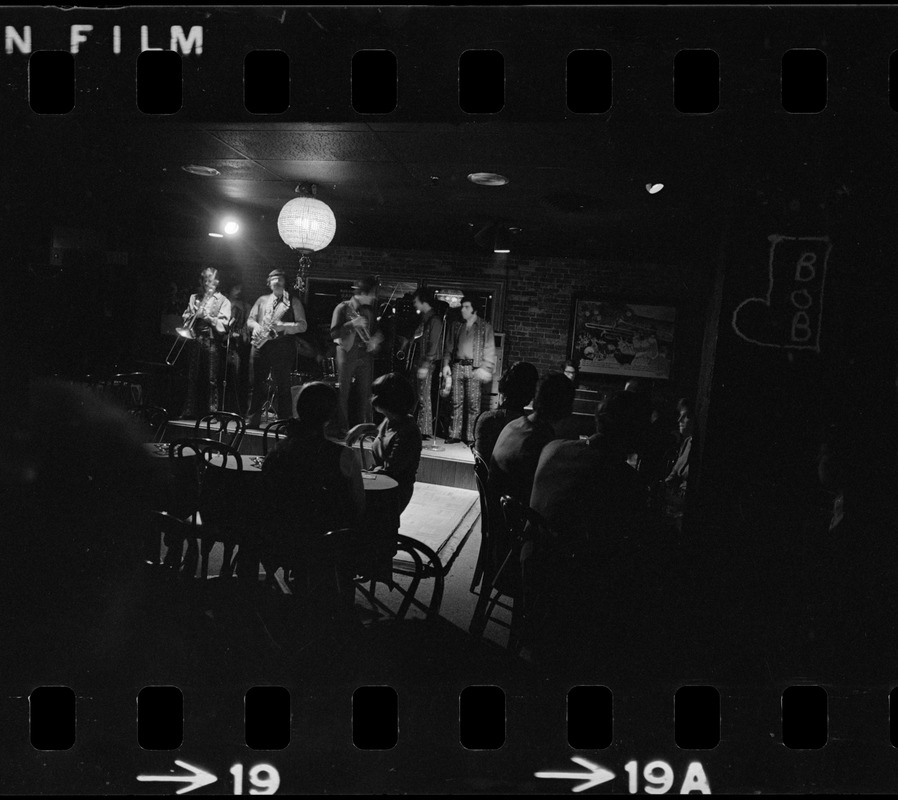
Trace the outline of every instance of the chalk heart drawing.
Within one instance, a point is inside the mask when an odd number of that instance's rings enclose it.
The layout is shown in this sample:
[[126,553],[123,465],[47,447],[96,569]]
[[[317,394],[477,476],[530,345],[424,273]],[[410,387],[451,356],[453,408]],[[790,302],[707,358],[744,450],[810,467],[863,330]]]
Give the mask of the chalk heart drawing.
[[764,296],[745,299],[735,309],[732,316],[732,328],[741,339],[756,345],[779,349],[819,351],[823,314],[824,289],[829,256],[832,246],[828,237],[799,237],[770,235],[770,243],[767,292]]

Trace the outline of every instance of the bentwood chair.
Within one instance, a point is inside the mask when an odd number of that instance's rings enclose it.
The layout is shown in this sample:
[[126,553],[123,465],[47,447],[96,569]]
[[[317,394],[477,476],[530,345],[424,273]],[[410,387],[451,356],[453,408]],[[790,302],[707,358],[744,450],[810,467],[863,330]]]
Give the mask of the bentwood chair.
[[101,391],[111,401],[126,408],[149,404],[149,385],[150,375],[145,372],[133,372],[129,373],[117,373],[103,383]]
[[[413,604],[423,611],[426,620],[435,620],[439,615],[444,591],[445,569],[436,553],[424,544],[412,538],[397,534],[393,544],[394,556],[392,564],[392,574],[388,576],[378,575],[377,580],[372,580],[365,566],[375,554],[370,551],[365,552],[364,545],[356,545],[354,566],[357,572],[354,586],[374,606],[385,612],[390,619],[404,620]],[[378,581],[385,583],[392,597],[394,591],[401,598],[398,608],[394,609],[376,597],[376,585]],[[423,601],[418,595],[422,582],[431,578],[433,582],[429,599]],[[409,558],[395,558],[403,553]]]
[[[204,578],[208,576],[209,557],[216,542],[222,542],[223,548],[222,575],[231,575],[234,567],[234,551],[245,535],[250,535],[256,522],[256,499],[252,496],[244,476],[242,459],[234,446],[212,440],[193,440],[193,445],[200,450],[197,506],[201,521],[200,546],[200,576]],[[233,469],[229,464],[233,459]]]
[[[207,414],[196,420],[194,429],[196,436],[215,440],[231,446],[238,452],[246,431],[246,424],[243,417],[232,412],[215,411]],[[213,423],[217,426],[213,429]]]
[[490,510],[488,502],[489,470],[487,463],[478,452],[474,449],[474,474],[480,502],[480,514],[481,542],[470,590],[473,594],[483,575],[485,562],[491,545],[490,536]]
[[169,418],[168,411],[164,408],[157,406],[150,406],[142,405],[128,409],[128,413],[139,423],[144,431],[151,437],[148,441],[157,443],[162,441]]
[[366,433],[359,438],[358,445],[360,456],[361,469],[366,470],[371,469],[374,465],[374,460],[370,450],[371,449],[364,446],[368,443],[373,442],[376,438],[376,433]]
[[[191,577],[195,574],[199,549],[196,541],[197,533],[195,526],[164,511],[155,510],[150,512],[150,526],[151,546],[147,555],[147,563],[159,564],[175,571]],[[166,547],[166,553],[162,555],[162,546]],[[186,542],[188,546],[186,552],[184,548]]]
[[225,466],[229,458],[234,459],[237,469],[242,469],[242,461],[236,450],[228,445],[214,440],[201,438],[184,438],[170,443],[168,452],[171,471],[171,486],[166,510],[178,518],[189,519],[196,525],[205,464],[212,455],[221,455]]
[[504,597],[512,601],[509,629],[508,649],[516,654],[520,650],[528,616],[534,598],[530,595],[531,583],[528,579],[526,565],[522,561],[522,550],[529,537],[546,535],[548,527],[541,516],[511,496],[505,495],[500,498],[503,520],[509,538],[503,548],[502,560],[497,567],[485,566],[482,586],[469,631],[476,636],[482,636],[500,598]]
[[262,451],[263,456],[267,455],[272,441],[276,444],[277,442],[286,437],[289,427],[294,420],[290,418],[282,418],[274,421],[268,424],[263,428]]

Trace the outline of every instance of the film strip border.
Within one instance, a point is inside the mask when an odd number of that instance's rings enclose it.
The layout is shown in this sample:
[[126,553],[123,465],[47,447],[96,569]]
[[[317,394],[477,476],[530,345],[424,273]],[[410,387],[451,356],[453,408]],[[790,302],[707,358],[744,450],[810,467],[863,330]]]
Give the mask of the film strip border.
[[[8,25],[5,32],[7,56],[17,50],[28,55],[28,105],[38,114],[67,114],[76,109],[77,81],[77,55],[55,49],[32,52],[29,27],[20,32]],[[134,102],[141,113],[152,115],[173,115],[183,110],[183,59],[190,55],[192,38],[185,41],[180,31],[172,40],[172,47],[183,47],[187,52],[148,50],[136,57]],[[397,55],[390,50],[358,50],[351,58],[347,84],[351,109],[359,114],[380,116],[392,114],[399,107],[400,77]],[[712,114],[721,108],[720,58],[712,49],[684,49],[677,53],[672,64],[671,100],[674,110],[686,114]],[[612,54],[600,49],[570,51],[566,59],[564,89],[566,110],[576,114],[605,114],[613,108],[614,72]],[[289,53],[279,50],[253,50],[243,58],[243,102],[246,111],[256,115],[279,116],[291,109],[291,73]],[[467,50],[458,57],[458,108],[467,115],[497,115],[505,109],[505,57],[500,50]],[[813,48],[787,50],[782,57],[780,103],[787,113],[809,114],[822,113],[827,107],[828,70],[826,52]],[[883,66],[883,77],[888,76],[888,105],[894,111],[898,110],[898,51],[894,51]],[[86,33],[73,26],[71,49],[76,52]]]
[[[844,693],[833,692],[833,703],[825,687],[817,685],[796,685],[785,688],[780,695],[780,742],[790,750],[818,750],[827,746],[833,727],[838,737],[843,724],[857,709],[846,708]],[[681,750],[713,750],[721,743],[721,731],[730,732],[740,713],[713,685],[683,686],[673,694],[670,710],[670,744]],[[361,686],[354,691],[345,712],[351,720],[345,744],[364,750],[388,750],[398,745],[400,724],[400,696],[391,686]],[[37,750],[69,750],[77,741],[78,700],[73,689],[61,685],[34,688],[15,716],[27,713],[30,744]],[[568,691],[564,704],[567,745],[576,750],[605,750],[614,744],[615,697],[607,686],[576,686]],[[505,691],[499,686],[469,686],[458,693],[458,745],[469,750],[498,750],[506,744],[507,707]],[[136,696],[135,738],[138,745],[145,750],[175,750],[186,744],[184,737],[184,693],[175,686],[146,686]],[[291,744],[291,692],[280,686],[255,686],[244,694],[244,744],[252,750],[283,750]],[[892,747],[898,747],[898,714],[890,713],[898,698],[898,688],[877,697],[881,712],[889,711],[888,725],[870,732],[875,738],[887,738]]]
[[716,111],[764,114],[896,110],[896,44],[888,35],[888,9],[729,8],[725,9],[457,8],[442,16],[434,9],[242,9],[203,11],[187,9],[78,10],[77,16],[50,9],[8,12],[4,21],[4,79],[9,110],[46,113],[175,115],[182,121],[236,114],[234,121],[271,117],[271,121],[371,119],[408,120],[491,118],[523,120],[573,119],[624,111],[709,115]]

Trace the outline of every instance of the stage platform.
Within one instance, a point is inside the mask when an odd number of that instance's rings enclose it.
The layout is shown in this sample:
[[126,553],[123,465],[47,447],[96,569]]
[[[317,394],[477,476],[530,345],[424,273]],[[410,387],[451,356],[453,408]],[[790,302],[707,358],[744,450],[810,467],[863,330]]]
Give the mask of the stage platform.
[[[473,471],[474,458],[469,447],[462,443],[446,445],[442,439],[437,439],[435,444],[443,449],[439,451],[428,450],[427,446],[435,442],[425,442],[417,475],[417,481],[437,485],[477,491]],[[172,420],[167,423],[166,430],[162,437],[164,441],[172,441],[196,435],[195,430],[195,420]],[[240,446],[241,455],[261,455],[263,451],[263,430],[248,429]],[[275,420],[263,421],[263,426]],[[216,438],[214,425],[212,438]],[[199,435],[206,435],[205,430]]]

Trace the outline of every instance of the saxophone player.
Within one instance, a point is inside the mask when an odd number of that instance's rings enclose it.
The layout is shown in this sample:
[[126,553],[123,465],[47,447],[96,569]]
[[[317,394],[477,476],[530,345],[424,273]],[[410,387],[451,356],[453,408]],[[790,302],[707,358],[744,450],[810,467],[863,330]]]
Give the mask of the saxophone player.
[[185,324],[192,330],[194,341],[190,354],[187,397],[181,415],[181,419],[193,419],[203,415],[207,408],[211,413],[219,409],[219,378],[227,325],[231,315],[230,301],[217,291],[219,283],[218,269],[206,268],[200,274],[200,290],[191,295],[187,309],[182,314]]
[[332,316],[330,334],[336,345],[336,365],[339,384],[338,421],[339,430],[335,434],[343,439],[349,426],[348,406],[353,383],[356,387],[361,417],[357,422],[372,422],[371,389],[373,378],[373,357],[384,337],[378,330],[374,306],[377,297],[378,281],[373,276],[359,279],[353,288],[353,296],[335,307]]
[[303,307],[298,297],[290,295],[286,290],[286,273],[280,269],[274,269],[269,274],[267,280],[271,293],[258,298],[247,316],[247,327],[252,339],[250,358],[250,394],[247,427],[260,428],[262,408],[267,398],[267,381],[270,373],[276,392],[277,411],[279,419],[292,416],[290,374],[296,360],[296,344],[295,335],[307,331],[307,321]]

